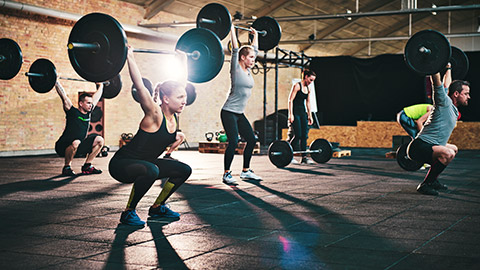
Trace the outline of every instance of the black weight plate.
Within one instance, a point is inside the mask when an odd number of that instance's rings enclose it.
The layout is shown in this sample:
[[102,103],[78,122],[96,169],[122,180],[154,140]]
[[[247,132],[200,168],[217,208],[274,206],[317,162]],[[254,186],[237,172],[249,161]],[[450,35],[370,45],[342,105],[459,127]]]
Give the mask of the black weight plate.
[[29,76],[28,79],[30,85],[33,90],[38,93],[46,93],[50,91],[55,85],[57,78],[57,74],[56,69],[54,65],[50,60],[41,58],[34,61],[30,67],[29,72],[30,73],[42,74],[45,76],[39,77],[33,76]]
[[[203,7],[198,14],[196,20],[197,28],[204,28],[210,30],[217,35],[220,40],[222,40],[229,34],[231,27],[232,22],[230,13],[226,7],[220,4],[216,3],[210,3]],[[203,18],[215,21],[215,23],[207,23],[200,20]]]
[[[152,97],[153,94],[153,86],[152,82],[148,79],[146,78],[142,78],[143,83],[145,87],[146,87]],[[133,84],[131,92],[133,97],[136,102],[139,102],[137,95],[137,90]]]
[[318,153],[311,153],[310,155],[313,160],[318,163],[325,163],[329,161],[332,157],[333,155],[333,151],[332,146],[329,141],[328,141],[324,139],[315,139],[310,145],[309,151],[310,150],[322,150]]
[[104,86],[103,88],[103,92],[102,97],[108,99],[114,98],[114,97],[118,96],[118,95],[122,89],[122,78],[119,73],[116,76],[109,80],[109,84]]
[[258,34],[259,50],[266,51],[272,49],[277,46],[281,38],[282,31],[280,26],[277,21],[273,18],[268,16],[264,16],[259,18],[253,22],[252,27],[258,31],[264,30],[268,33],[264,36]]
[[127,48],[125,44],[127,43],[126,35],[120,23],[115,19],[107,14],[99,13],[91,13],[84,16],[76,22],[69,36],[68,42],[93,43],[98,43],[102,48],[98,51],[94,52],[89,50],[79,49],[69,49],[68,53],[71,64],[77,73],[86,80],[94,82],[101,82],[109,80],[118,74],[122,69],[125,63],[127,55]]
[[223,66],[224,60],[224,56],[223,47],[218,37],[210,30],[201,28],[193,28],[183,34],[178,41],[175,48],[186,53],[191,53],[197,50],[200,54],[197,60],[192,57],[188,57],[187,63],[188,69],[188,81],[195,83],[201,83],[209,81],[214,78],[220,71]]
[[194,85],[190,83],[187,83],[186,88],[187,97],[186,106],[188,106],[192,104],[195,101],[196,97],[196,90]]
[[[404,56],[405,61],[408,67],[419,74],[424,75],[432,75],[444,69],[450,59],[452,52],[450,44],[447,38],[440,32],[433,30],[423,30],[413,35],[408,41],[405,47]],[[423,46],[432,52],[428,54],[420,51]]]
[[396,155],[396,159],[399,166],[405,170],[410,171],[415,171],[419,169],[423,164],[416,161],[410,159],[407,155],[407,148],[409,143],[405,143],[400,146],[397,150]]
[[451,48],[452,50],[452,54],[450,60],[450,61],[452,68],[452,79],[455,80],[463,80],[467,74],[469,69],[469,60],[466,54],[460,49],[456,47],[452,46]]
[[7,80],[11,79],[17,75],[21,68],[23,61],[22,51],[17,43],[13,40],[6,38],[0,38],[0,79]]
[[276,140],[270,144],[268,151],[269,160],[277,167],[281,168],[287,166],[292,161],[293,157],[293,150],[291,146],[288,142],[280,140]]
[[92,112],[91,115],[91,123],[95,123],[101,120],[102,116],[103,116],[103,112],[101,108],[97,106],[96,106]]

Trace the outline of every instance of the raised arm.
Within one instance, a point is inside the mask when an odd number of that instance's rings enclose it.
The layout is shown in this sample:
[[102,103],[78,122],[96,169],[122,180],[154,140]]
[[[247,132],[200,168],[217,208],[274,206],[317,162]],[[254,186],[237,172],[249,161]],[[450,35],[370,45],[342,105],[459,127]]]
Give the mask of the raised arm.
[[153,100],[151,95],[147,88],[144,86],[141,74],[135,60],[133,53],[133,48],[128,44],[127,64],[128,62],[129,73],[132,81],[134,85],[137,90],[137,96],[145,115],[149,115],[153,114],[157,107]]
[[252,46],[254,46],[257,50],[258,48],[258,33],[255,29],[251,27],[250,29],[253,35]]
[[232,49],[238,49],[238,40],[236,35],[236,31],[233,23],[232,22],[230,34],[231,37]]
[[63,108],[65,112],[69,111],[73,105],[73,104],[66,94],[63,87],[58,80],[57,80],[55,84],[55,88],[62,101],[63,105]]
[[451,71],[452,67],[451,68],[451,63],[448,63],[446,68],[447,68],[443,78],[444,86],[447,90],[450,85],[452,81]]
[[97,90],[93,96],[92,95],[93,103],[93,107],[96,107],[97,104],[102,97],[103,93],[104,84],[102,83],[96,83],[96,86]]

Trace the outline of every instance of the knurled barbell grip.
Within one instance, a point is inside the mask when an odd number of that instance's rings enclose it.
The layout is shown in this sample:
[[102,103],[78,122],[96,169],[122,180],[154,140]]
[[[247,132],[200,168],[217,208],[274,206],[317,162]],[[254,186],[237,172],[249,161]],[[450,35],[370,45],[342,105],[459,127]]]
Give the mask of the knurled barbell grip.
[[[320,153],[323,151],[320,149],[316,150],[312,150],[300,151],[294,151],[293,154],[305,154],[316,153]],[[273,156],[278,156],[283,155],[283,152],[271,152],[270,154]]]
[[[263,36],[266,36],[267,35],[267,31],[265,30],[256,31],[259,32],[257,33]],[[250,29],[243,27],[238,26],[234,26],[235,28],[247,31],[251,31]]]
[[91,43],[73,42],[69,42],[67,46],[69,50],[78,49],[89,50],[93,51],[97,51],[101,48],[99,44],[97,43]]

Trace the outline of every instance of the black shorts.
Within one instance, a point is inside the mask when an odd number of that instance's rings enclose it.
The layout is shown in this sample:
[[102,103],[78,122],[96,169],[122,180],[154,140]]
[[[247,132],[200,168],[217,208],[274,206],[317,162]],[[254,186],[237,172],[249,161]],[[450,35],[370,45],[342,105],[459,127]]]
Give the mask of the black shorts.
[[[75,156],[78,157],[84,156],[92,152],[92,149],[93,143],[96,137],[100,135],[97,134],[90,134],[82,141],[81,142],[78,148]],[[61,157],[64,157],[66,148],[71,145],[73,141],[71,142],[66,142],[62,140],[60,140],[56,142],[55,146],[55,150],[57,154]]]
[[434,144],[431,144],[417,138],[412,141],[408,146],[407,151],[408,156],[413,160],[423,163],[425,163],[432,164],[433,160],[433,148]]

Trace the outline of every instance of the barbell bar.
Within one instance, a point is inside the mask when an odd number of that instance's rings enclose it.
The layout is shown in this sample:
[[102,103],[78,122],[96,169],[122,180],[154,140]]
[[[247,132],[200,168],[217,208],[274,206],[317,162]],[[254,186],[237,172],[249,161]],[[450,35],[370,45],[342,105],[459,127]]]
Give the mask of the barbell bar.
[[[232,24],[231,14],[225,6],[217,3],[211,3],[204,6],[197,15],[196,23],[198,28],[203,28],[211,30],[213,32],[222,40],[229,34]],[[255,20],[251,26],[252,28],[256,29],[259,34],[258,40],[259,44],[259,49],[265,51],[269,50],[277,46],[281,38],[281,28],[277,21],[273,18],[268,16],[264,16]],[[235,28],[250,31],[250,29],[239,26],[234,26]]]
[[[116,19],[109,15],[101,13],[91,13],[84,16],[77,21],[73,27],[68,40],[68,51],[70,62],[77,73],[83,78],[89,81],[96,82],[104,81],[118,74],[123,68],[125,64],[128,52],[126,35],[124,29]],[[215,77],[220,71],[223,65],[224,59],[224,54],[222,44],[216,35],[211,30],[194,28],[184,33],[177,42],[175,49],[184,52],[187,56],[188,78],[189,82],[200,83],[207,82]],[[174,54],[177,52],[166,50],[136,49],[133,51],[144,53],[167,54]]]
[[333,152],[332,145],[327,140],[323,139],[315,139],[310,145],[310,149],[305,151],[293,151],[291,145],[286,141],[278,140],[271,143],[268,150],[269,160],[276,166],[280,168],[287,166],[293,158],[294,154],[309,154],[314,161],[318,163],[325,163],[329,161],[333,156]]
[[[54,64],[50,60],[41,58],[34,61],[30,67],[29,71],[24,74],[27,76],[31,87],[35,92],[40,93],[46,93],[50,91],[55,85],[57,79],[72,80],[70,81],[90,82],[85,80],[73,78],[63,77],[57,77],[57,72]],[[110,99],[116,97],[122,88],[122,84],[120,74],[118,74],[109,80],[104,82],[104,88],[102,96],[103,98]]]

